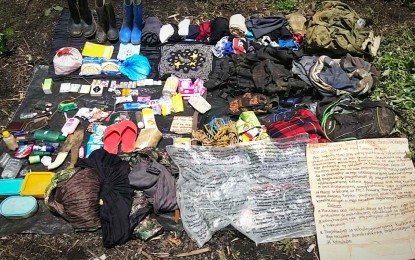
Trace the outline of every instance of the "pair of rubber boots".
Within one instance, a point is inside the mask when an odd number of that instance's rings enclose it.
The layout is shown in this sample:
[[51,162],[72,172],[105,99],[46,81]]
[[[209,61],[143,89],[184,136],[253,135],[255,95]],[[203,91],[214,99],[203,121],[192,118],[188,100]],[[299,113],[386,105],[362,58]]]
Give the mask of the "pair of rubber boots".
[[105,43],[107,39],[111,41],[114,41],[118,39],[119,35],[118,31],[116,27],[116,22],[114,9],[112,5],[111,0],[95,0],[95,6],[97,14],[98,19],[97,24],[97,30],[95,38],[98,43]]
[[131,42],[133,44],[140,44],[141,40],[141,34],[143,26],[143,8],[141,0],[124,0],[123,7],[123,23],[119,35],[121,43],[127,43]]
[[88,0],[68,0],[68,5],[70,13],[70,17],[68,25],[68,29],[69,33],[72,37],[79,37],[83,36],[88,38],[93,36],[96,32],[97,28],[95,21],[92,15],[91,11],[88,6]]
[[95,38],[98,43],[105,43],[107,39],[111,41],[117,40],[119,35],[118,31],[116,28],[115,12],[110,0],[95,0],[95,6],[98,19],[96,23],[88,6],[88,0],[68,0],[68,4],[70,12],[70,18],[68,26],[69,33],[73,37],[79,37],[83,35],[85,38],[92,37],[95,33]]

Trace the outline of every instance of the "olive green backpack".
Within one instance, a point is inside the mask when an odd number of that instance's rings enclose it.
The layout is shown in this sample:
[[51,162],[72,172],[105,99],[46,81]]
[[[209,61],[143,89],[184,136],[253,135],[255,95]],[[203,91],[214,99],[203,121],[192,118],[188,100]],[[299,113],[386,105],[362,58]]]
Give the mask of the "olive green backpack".
[[363,20],[359,21],[360,17],[351,7],[344,3],[336,1],[327,1],[322,3],[322,8],[314,14],[307,27],[306,36],[306,43],[309,50],[314,53],[337,54],[341,55],[346,53],[359,54],[369,53],[370,55],[375,56],[380,43],[380,37],[374,37],[373,31],[368,27],[359,25]]

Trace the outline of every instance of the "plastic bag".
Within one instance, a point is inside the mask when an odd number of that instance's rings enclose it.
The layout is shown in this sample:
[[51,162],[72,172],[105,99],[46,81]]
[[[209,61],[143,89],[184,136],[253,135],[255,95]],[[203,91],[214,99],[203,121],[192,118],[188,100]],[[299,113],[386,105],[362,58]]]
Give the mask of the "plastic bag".
[[79,74],[81,76],[101,75],[102,68],[101,67],[102,59],[94,57],[85,57],[82,62],[81,70]]
[[119,61],[115,59],[110,59],[106,60],[103,60],[101,65],[102,69],[102,73],[106,75],[112,76],[119,75],[120,73],[120,61]]
[[128,58],[121,64],[120,69],[120,70],[122,74],[127,76],[130,80],[135,81],[146,79],[148,75],[149,75],[151,70],[151,66],[147,58],[146,57],[141,55],[136,54]]
[[75,71],[81,66],[82,62],[82,56],[80,52],[75,48],[69,47],[65,47],[60,49],[56,52],[56,53],[53,59],[53,62],[56,76],[57,75],[67,75]]
[[138,150],[143,149],[149,147],[156,147],[158,143],[161,139],[162,137],[162,133],[156,128],[145,128],[141,130],[135,143],[135,149]]
[[299,135],[293,138],[286,138],[272,142],[259,141],[225,147],[193,146],[189,147],[169,145],[166,149],[171,158],[180,170],[179,178],[177,182],[177,203],[180,209],[182,223],[189,237],[195,240],[200,247],[212,237],[213,233],[230,225],[257,243],[275,242],[284,239],[313,235],[316,231],[315,227],[306,158],[305,153],[309,135]]

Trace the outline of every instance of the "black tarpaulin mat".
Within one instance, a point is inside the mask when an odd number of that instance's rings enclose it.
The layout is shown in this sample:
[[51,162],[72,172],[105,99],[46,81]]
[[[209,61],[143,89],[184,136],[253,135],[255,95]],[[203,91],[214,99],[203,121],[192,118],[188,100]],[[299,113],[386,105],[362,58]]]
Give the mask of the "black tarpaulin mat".
[[[63,47],[74,47],[81,50],[87,40],[95,43],[95,39],[75,38],[71,38],[67,31],[67,22],[69,18],[69,11],[65,8],[62,12],[56,29],[52,44],[50,62],[49,66],[40,66],[35,68],[33,77],[31,82],[27,89],[25,97],[21,105],[17,109],[12,121],[19,121],[19,117],[21,112],[32,107],[36,102],[41,100],[53,103],[53,112],[61,101],[73,100],[78,106],[78,108],[85,107],[94,108],[92,107],[105,108],[107,112],[114,110],[114,94],[104,90],[104,95],[101,97],[92,97],[75,93],[59,93],[60,83],[67,83],[90,84],[93,79],[105,79],[96,76],[86,77],[81,77],[78,75],[79,71],[67,76],[59,76],[55,75],[52,61],[56,51]],[[55,216],[46,209],[42,200],[39,200],[39,211],[31,218],[24,220],[9,220],[0,216],[0,236],[18,233],[31,233],[52,234],[72,232],[72,228],[64,219]],[[160,148],[173,143],[173,137],[187,137],[191,135],[179,135],[168,132],[174,115],[164,117],[156,115],[156,121],[159,129],[163,134],[163,138],[159,145]],[[148,58],[152,66],[152,71],[148,78],[158,79],[157,67],[160,56],[160,47],[141,47],[141,54]],[[158,215],[157,218],[166,230],[184,231],[182,225],[174,223],[174,213]],[[60,131],[66,120],[64,114],[60,112],[56,112],[51,119],[48,126],[43,129]],[[148,86],[146,87],[140,87],[140,95],[145,96],[149,95],[153,98],[160,98],[163,86]],[[51,76],[55,82],[54,95],[45,95],[41,88],[43,80]],[[197,120],[198,117],[193,108],[186,102],[184,102],[185,112],[174,114],[180,116],[193,116]],[[228,105],[222,100],[216,101],[211,92],[208,99],[214,109],[219,105]],[[45,167],[40,164],[34,165],[30,165],[26,164],[25,167],[29,167],[33,171],[45,171]],[[220,70],[221,59],[214,59],[213,63],[213,71]],[[129,81],[123,76],[106,77],[105,80]],[[117,57],[119,44],[112,43],[114,47],[113,59]],[[78,129],[85,129],[89,123],[82,119]],[[0,153],[6,152],[6,148],[3,142],[0,143]],[[55,171],[55,172],[65,168],[70,163],[68,158],[66,163]],[[85,133],[83,144],[85,146],[90,134]],[[76,111],[69,111],[66,116],[71,117],[75,115]],[[129,112],[130,119],[135,122],[134,112]],[[121,110],[117,106],[116,111]],[[57,156],[55,152],[53,159]],[[121,20],[117,20],[119,25]]]
[[[36,102],[41,100],[53,103],[54,111],[62,100],[71,100],[75,98],[74,102],[80,107],[105,107],[109,110],[112,110],[114,105],[113,93],[109,93],[105,89],[103,97],[91,97],[87,95],[82,96],[76,93],[59,93],[59,87],[58,82],[53,95],[45,95],[41,88],[42,83],[48,74],[48,66],[40,66],[35,68],[34,74],[31,82],[27,89],[25,98],[17,109],[12,121],[19,121],[20,114],[25,110],[33,106]],[[55,216],[46,209],[43,203],[43,200],[39,200],[39,211],[33,216],[24,220],[9,220],[0,216],[0,236],[8,235],[18,233],[29,233],[52,234],[65,233],[72,232],[72,227],[64,219]],[[163,132],[163,139],[159,144],[160,148],[173,143],[173,137],[188,136],[190,135],[178,135],[168,132],[174,115],[165,117],[156,116],[156,120],[159,130]],[[166,230],[183,230],[182,224],[174,224],[174,213],[157,216],[157,218]],[[64,114],[60,112],[56,112],[51,119],[48,126],[43,129],[59,131],[65,122]],[[149,95],[153,98],[158,98],[161,94],[162,86],[149,86],[140,89],[142,95]],[[175,114],[182,116],[194,116],[194,110],[185,101],[185,112]],[[26,161],[25,167],[29,167],[33,171],[45,171],[45,167],[42,164],[28,165]],[[84,84],[91,81],[83,79],[74,79],[67,82]],[[88,122],[81,119],[81,123],[78,129],[86,129]],[[0,153],[7,152],[6,146],[1,142],[0,149]],[[56,172],[64,168],[70,163],[68,158],[64,165],[54,171]],[[68,117],[74,116],[77,111],[66,112]],[[89,134],[85,133],[83,145],[86,144]],[[130,118],[135,122],[134,113],[129,111]]]
[[[79,76],[79,69],[69,75],[56,75],[53,66],[53,58],[55,55],[57,50],[64,47],[72,47],[76,48],[82,52],[83,47],[87,41],[94,43],[97,43],[94,38],[87,39],[83,37],[75,38],[70,37],[67,28],[70,15],[69,10],[70,9],[64,8],[61,14],[54,33],[51,49],[49,69],[48,75],[55,80],[74,79],[84,78],[93,79],[108,78],[104,75],[92,76]],[[148,78],[156,79],[160,79],[158,71],[158,66],[161,56],[161,46],[152,47],[140,45],[140,54],[147,57],[149,59],[151,66],[151,72]],[[108,42],[105,44],[114,46],[114,50],[111,58],[116,59],[119,49],[119,42]],[[219,65],[223,60],[214,57],[212,71],[216,69],[214,68],[220,69]],[[122,75],[120,75],[112,78],[127,81],[128,81],[128,78]],[[122,20],[119,16],[116,20],[117,22],[117,28],[121,28]],[[179,42],[182,44],[201,44],[201,42]]]
[[[38,200],[38,204],[39,208],[36,214],[28,219],[10,220],[0,216],[0,236],[2,236],[19,233],[28,233],[49,234],[68,233],[73,231],[71,225],[61,218],[52,214],[45,206],[43,200]],[[49,102],[52,98],[57,98],[57,95],[53,96],[49,95],[49,96],[44,95],[41,86],[43,79],[47,76],[48,66],[39,66],[34,69],[34,74],[30,84],[27,89],[25,98],[22,103],[17,109],[14,118],[18,117],[23,110],[38,100],[44,100]],[[1,154],[7,151],[4,142],[1,142],[0,149]],[[33,170],[36,171],[38,167],[33,167]],[[28,167],[27,162],[24,167]],[[44,170],[43,166],[42,170]]]
[[[19,233],[28,233],[51,234],[66,233],[73,232],[72,226],[62,218],[53,215],[45,206],[43,200],[38,200],[39,209],[35,215],[27,219],[21,220],[10,220],[0,216],[0,236],[2,236]],[[55,109],[57,104],[63,100],[81,96],[78,94],[63,94],[45,95],[41,88],[43,80],[47,77],[48,71],[48,66],[39,66],[35,68],[33,77],[26,91],[25,98],[17,109],[13,119],[19,121],[18,119],[21,112],[30,107],[36,102],[41,100],[53,103]],[[93,98],[88,95],[78,98],[75,102],[80,106],[100,106],[107,103],[112,107],[113,102],[110,92],[107,96],[100,98]],[[183,230],[182,225],[174,223],[174,213],[157,216],[157,218],[166,230]],[[43,129],[60,131],[61,128],[65,121],[64,115],[60,112],[56,112],[49,122],[49,126]],[[142,91],[155,97],[159,97],[161,90],[161,86],[156,87],[148,87]],[[156,116],[156,120],[160,129],[169,126],[169,120],[173,118],[167,119],[166,117]],[[28,167],[33,171],[45,171],[45,167],[41,164],[29,165],[26,163],[23,167]],[[172,138],[163,138],[160,144],[164,146],[172,143]],[[0,143],[0,153],[8,152],[4,142]],[[78,129],[85,129],[88,123],[82,119]],[[187,107],[187,112],[180,113],[184,115],[193,115],[193,111]],[[54,171],[58,171],[70,163],[68,159],[63,166]],[[85,134],[83,145],[85,145],[89,134]],[[68,116],[73,116],[76,112],[67,112]],[[176,136],[173,133],[169,136]],[[134,113],[130,113],[132,117]]]
[[[87,41],[97,43],[95,39],[91,38],[87,39],[83,37],[76,38],[72,38],[69,34],[67,29],[70,13],[68,8],[64,8],[61,14],[57,25],[55,29],[51,49],[50,65],[48,73],[50,77],[56,80],[87,78],[94,79],[108,78],[104,75],[92,76],[79,76],[79,69],[67,76],[63,75],[56,75],[54,71],[53,64],[53,58],[55,55],[57,50],[64,47],[70,47],[77,48],[81,53],[84,46]],[[151,72],[147,78],[158,79],[157,67],[160,56],[160,47],[145,47],[141,46],[140,50],[140,54],[148,58],[152,67]],[[107,45],[114,45],[114,50],[111,58],[116,59],[118,53],[119,47],[119,42],[118,41],[114,42],[107,42]],[[127,77],[121,75],[113,78],[128,81]],[[121,28],[122,19],[117,18],[117,28]]]

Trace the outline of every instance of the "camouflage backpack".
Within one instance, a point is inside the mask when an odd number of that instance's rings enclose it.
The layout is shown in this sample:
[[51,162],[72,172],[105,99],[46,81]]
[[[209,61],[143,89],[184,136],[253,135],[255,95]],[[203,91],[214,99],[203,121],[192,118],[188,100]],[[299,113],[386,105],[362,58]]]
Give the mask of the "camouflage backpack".
[[375,37],[373,31],[369,28],[365,26],[365,21],[359,17],[357,13],[350,7],[344,3],[336,1],[324,1],[321,9],[315,13],[307,27],[306,38],[307,47],[314,52],[325,53],[329,52],[335,54],[343,54],[347,53],[356,54],[361,54],[368,53],[372,56],[375,56],[380,43],[380,37]]

